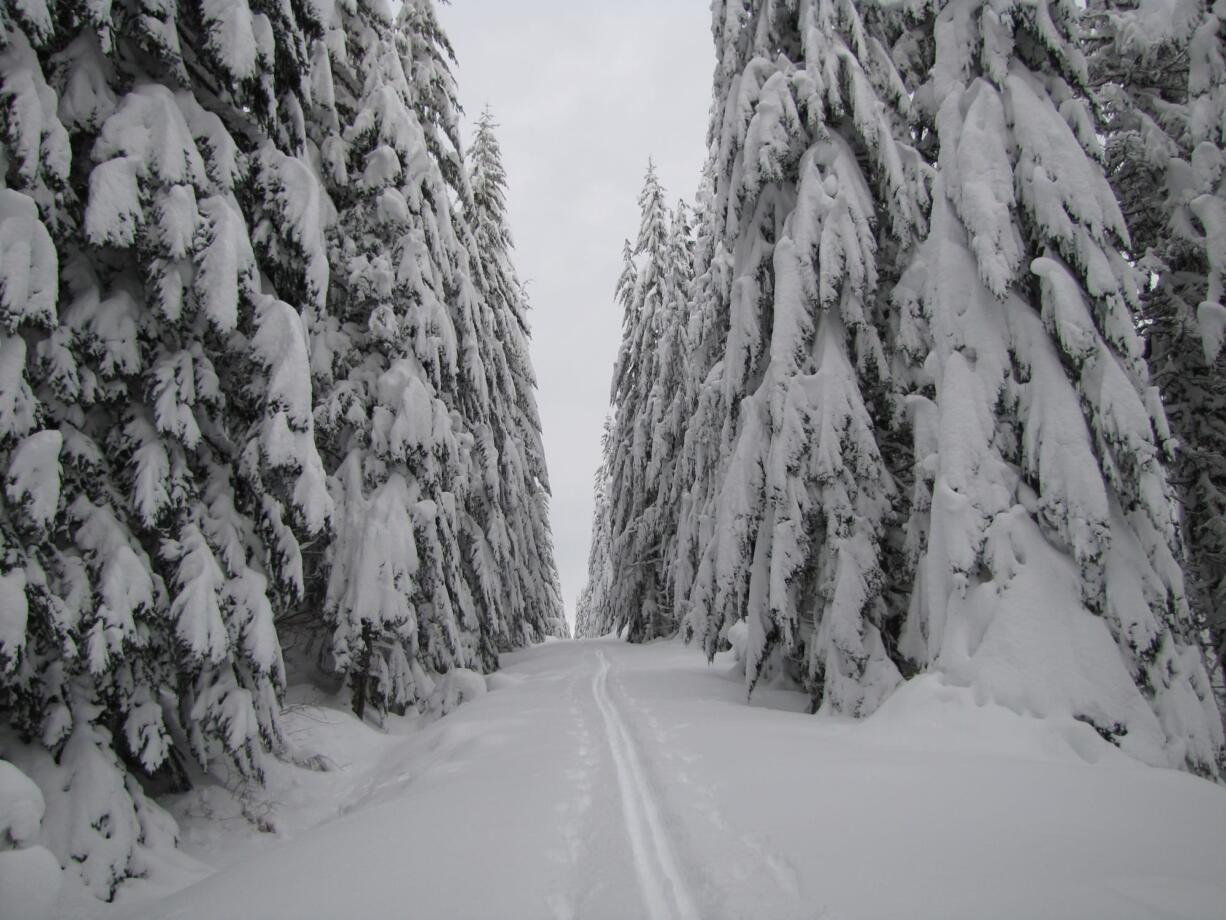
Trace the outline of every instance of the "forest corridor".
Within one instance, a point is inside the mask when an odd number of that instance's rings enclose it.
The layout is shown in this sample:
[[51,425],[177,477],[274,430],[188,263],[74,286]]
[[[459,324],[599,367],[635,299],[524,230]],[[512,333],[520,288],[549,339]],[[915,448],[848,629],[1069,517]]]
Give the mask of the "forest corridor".
[[[1226,0],[633,0],[544,3],[527,0],[0,0],[0,920],[412,917],[416,920],[954,920],[1226,920]],[[463,106],[454,23],[500,104]],[[684,169],[673,156],[684,123],[695,127]]]

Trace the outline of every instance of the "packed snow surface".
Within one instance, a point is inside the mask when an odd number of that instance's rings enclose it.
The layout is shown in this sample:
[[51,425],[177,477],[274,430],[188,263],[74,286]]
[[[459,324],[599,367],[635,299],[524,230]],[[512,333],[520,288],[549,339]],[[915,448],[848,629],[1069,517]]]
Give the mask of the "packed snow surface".
[[60,915],[109,918],[294,918],[375,917],[454,918],[742,918],[794,920],[1112,918],[1226,918],[1226,791],[1188,774],[1143,766],[1105,743],[1088,726],[1041,720],[975,701],[971,693],[928,675],[909,682],[866,722],[807,716],[804,696],[762,687],[747,706],[731,653],[708,665],[694,649],[668,641],[636,647],[608,639],[546,644],[503,658],[504,670],[486,679],[489,686],[443,719],[390,721],[383,734],[337,710],[298,699],[287,716],[296,749],[334,767],[325,773],[278,764],[243,819],[234,796],[222,788],[199,789],[169,802],[182,830],[182,855],[122,890],[115,906],[65,897]]

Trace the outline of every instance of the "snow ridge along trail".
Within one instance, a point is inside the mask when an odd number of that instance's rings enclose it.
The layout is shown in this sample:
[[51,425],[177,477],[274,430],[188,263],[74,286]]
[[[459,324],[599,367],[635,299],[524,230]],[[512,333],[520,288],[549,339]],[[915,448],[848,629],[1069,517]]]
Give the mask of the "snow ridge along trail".
[[603,650],[598,650],[599,666],[592,682],[592,691],[603,720],[616,771],[626,825],[639,886],[648,916],[654,920],[699,920],[699,914],[678,865],[668,833],[663,824],[658,804],[648,783],[637,748],[608,689],[609,661]]

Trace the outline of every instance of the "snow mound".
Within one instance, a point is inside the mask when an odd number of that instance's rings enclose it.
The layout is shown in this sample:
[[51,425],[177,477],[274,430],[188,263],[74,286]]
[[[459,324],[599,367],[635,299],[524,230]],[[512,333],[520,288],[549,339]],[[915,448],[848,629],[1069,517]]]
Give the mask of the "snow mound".
[[863,740],[913,750],[954,755],[983,756],[1061,763],[1111,763],[1121,767],[1142,766],[1101,737],[1089,724],[1071,717],[1037,717],[980,697],[978,690],[954,684],[940,674],[922,674],[905,683],[858,729]]
[[62,879],[59,862],[51,852],[37,843],[45,808],[44,796],[38,786],[14,765],[5,760],[0,760],[0,890],[3,894],[2,916],[29,920],[40,920],[51,917],[51,911],[58,897]]
[[746,659],[748,636],[748,623],[743,620],[739,620],[727,630],[727,638],[732,647],[733,653],[737,664],[743,666]]
[[486,694],[487,689],[486,679],[480,674],[467,668],[454,668],[439,679],[429,699],[427,708],[432,717],[439,718],[448,714],[464,703]]
[[1212,366],[1221,350],[1226,336],[1226,307],[1214,302],[1206,302],[1199,304],[1197,318],[1202,338],[1206,363]]
[[5,760],[0,760],[0,847],[23,847],[31,845],[37,837],[45,808],[43,796],[37,785],[16,767]]
[[0,912],[3,916],[28,920],[49,920],[59,894],[61,879],[61,868],[55,856],[43,846],[35,846],[23,849],[0,852],[0,890],[3,894],[3,907]]

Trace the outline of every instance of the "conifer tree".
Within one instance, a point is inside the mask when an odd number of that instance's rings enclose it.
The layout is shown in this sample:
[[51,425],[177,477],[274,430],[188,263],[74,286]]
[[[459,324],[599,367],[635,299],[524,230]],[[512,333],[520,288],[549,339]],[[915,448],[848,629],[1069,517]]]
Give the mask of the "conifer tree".
[[632,641],[669,633],[672,617],[666,603],[660,534],[647,514],[655,500],[661,463],[653,451],[658,413],[653,398],[659,370],[653,358],[661,337],[671,337],[668,312],[675,301],[671,288],[668,211],[654,167],[650,162],[639,201],[642,220],[631,257],[634,269],[623,272],[623,281],[633,280],[633,287],[621,286],[617,295],[623,306],[623,338],[614,373],[611,396],[613,419],[608,441],[608,520],[612,573],[606,598],[608,627],[619,630],[628,625]]
[[688,287],[693,273],[688,210],[680,203],[670,216],[654,167],[650,163],[640,197],[641,225],[634,247],[627,242],[616,294],[623,307],[623,340],[615,367],[611,398],[611,415],[603,442],[604,458],[596,486],[598,503],[593,524],[593,544],[589,574],[590,590],[584,592],[585,628],[597,635],[624,630],[632,642],[669,635],[676,631],[668,560],[675,540],[677,516],[674,472],[685,423],[683,411],[687,365],[684,337]]
[[[479,119],[467,159],[471,203],[467,221],[472,230],[472,259],[482,303],[481,334],[491,388],[491,409],[488,428],[479,436],[479,451],[483,460],[482,479],[489,506],[484,527],[484,542],[491,551],[479,569],[486,579],[503,582],[486,602],[491,608],[504,610],[499,638],[508,648],[550,636],[566,636],[567,632],[548,521],[549,486],[528,345],[527,299],[511,260],[513,245],[506,212],[506,176],[492,116],[487,109]],[[521,635],[509,633],[509,624],[521,624]]]
[[[396,19],[378,4],[260,6],[239,0],[183,8],[123,2],[95,7],[6,3],[0,13],[0,458],[0,708],[7,722],[0,754],[46,780],[45,843],[102,898],[142,867],[140,849],[174,840],[174,823],[147,799],[136,776],[178,789],[204,772],[258,783],[266,752],[284,753],[277,717],[285,674],[280,628],[325,619],[338,663],[354,678],[355,697],[391,709],[423,699],[434,675],[458,666],[495,667],[497,635],[536,639],[548,617],[483,602],[464,545],[475,436],[493,417],[488,368],[501,354],[496,332],[482,340],[475,250],[452,201],[467,199],[448,49],[428,0],[407,4]],[[503,529],[526,528],[541,559],[549,555],[545,511],[514,506]],[[528,454],[545,482],[538,437]],[[510,362],[530,381],[525,349]]]
[[694,281],[694,243],[691,211],[685,201],[679,201],[670,216],[665,289],[668,295],[654,352],[649,401],[652,428],[651,461],[646,477],[649,484],[648,505],[644,513],[647,534],[653,534],[663,590],[656,608],[660,622],[649,629],[653,635],[672,634],[680,629],[680,616],[674,604],[676,592],[675,564],[683,483],[678,475],[680,458],[691,408],[692,377],[689,355],[688,327],[691,292]]
[[122,3],[91,10],[34,6],[3,22],[4,236],[20,230],[28,242],[6,250],[6,456],[7,611],[24,612],[7,630],[2,704],[25,740],[38,740],[53,757],[60,781],[47,815],[61,863],[76,862],[88,886],[102,898],[137,867],[137,848],[173,833],[126,770],[184,779],[187,759],[258,779],[262,751],[279,746],[276,695],[284,676],[273,618],[301,598],[298,539],[324,529],[331,509],[313,442],[304,328],[298,315],[261,276],[263,251],[247,230],[256,209],[286,207],[285,185],[261,180],[255,156],[292,158],[300,151],[297,121],[307,39],[319,26],[309,11],[256,13],[240,2],[198,16]]
[[468,472],[462,458],[471,438],[454,398],[461,373],[461,331],[450,299],[461,251],[453,225],[448,188],[436,161],[430,156],[411,80],[414,36],[405,10],[395,24],[386,12],[361,6],[343,27],[352,40],[331,65],[343,130],[339,138],[344,153],[332,169],[333,199],[340,213],[331,244],[334,281],[327,317],[317,329],[318,350],[330,360],[316,362],[322,397],[316,413],[326,440],[339,523],[323,563],[326,569],[325,615],[332,629],[331,650],[335,668],[349,677],[355,711],[402,709],[427,698],[433,685],[428,674],[474,663],[464,633],[478,633],[467,584],[462,581],[456,534]]
[[435,675],[457,667],[495,668],[497,651],[565,632],[548,528],[547,483],[527,341],[526,302],[514,272],[505,220],[505,177],[489,120],[479,124],[470,175],[462,167],[449,49],[427,2],[406,5],[395,20],[371,7],[341,12],[339,24],[348,41],[329,50],[327,65],[336,118],[317,118],[318,139],[338,220],[331,234],[332,290],[326,313],[314,327],[313,362],[321,397],[317,409],[340,517],[330,547],[320,560],[333,665],[349,677],[355,711],[401,709],[430,697]]
[[1198,623],[1207,627],[1220,686],[1226,655],[1226,430],[1219,421],[1226,412],[1226,356],[1221,347],[1226,315],[1222,306],[1224,250],[1221,229],[1226,223],[1226,62],[1221,15],[1209,5],[1192,0],[1173,6],[1108,4],[1094,12],[1091,72],[1108,115],[1105,127],[1108,173],[1129,227],[1132,255],[1154,281],[1142,287],[1141,308],[1148,358],[1177,446],[1170,471],[1181,504],[1188,599]]
[[[578,637],[601,637],[615,628],[609,617],[611,610],[607,600],[612,580],[610,543],[607,459],[611,453],[608,445],[612,417],[606,416],[603,425],[601,444],[602,461],[594,476],[593,489],[594,507],[589,548],[588,575],[577,602],[575,632]],[[626,265],[632,269],[634,263],[627,258]]]
[[915,152],[897,139],[909,100],[888,54],[850,1],[808,0],[784,8],[729,0],[714,5],[717,60],[704,217],[691,332],[697,386],[681,464],[690,485],[683,500],[678,547],[678,590],[687,593],[687,625],[713,656],[736,621],[748,620],[748,687],[790,659],[817,706],[851,714],[870,713],[901,679],[889,642],[898,613],[886,602],[883,548],[898,503],[897,486],[882,457],[882,431],[897,423],[889,395],[891,369],[883,339],[887,331],[882,292],[896,273],[896,262],[922,229],[926,171]]
[[1172,446],[1164,414],[1149,377],[1135,323],[1138,277],[1121,255],[1130,242],[1124,218],[1102,169],[1074,3],[1002,7],[972,0],[912,8],[917,27],[896,46],[911,75],[919,119],[939,147],[929,234],[894,296],[902,312],[900,342],[912,360],[915,491],[907,534],[916,567],[911,607],[899,648],[918,666],[938,670],[989,698],[1037,715],[1080,719],[1139,759],[1212,773],[1223,736],[1194,634],[1179,564],[1179,533],[1164,468]]

